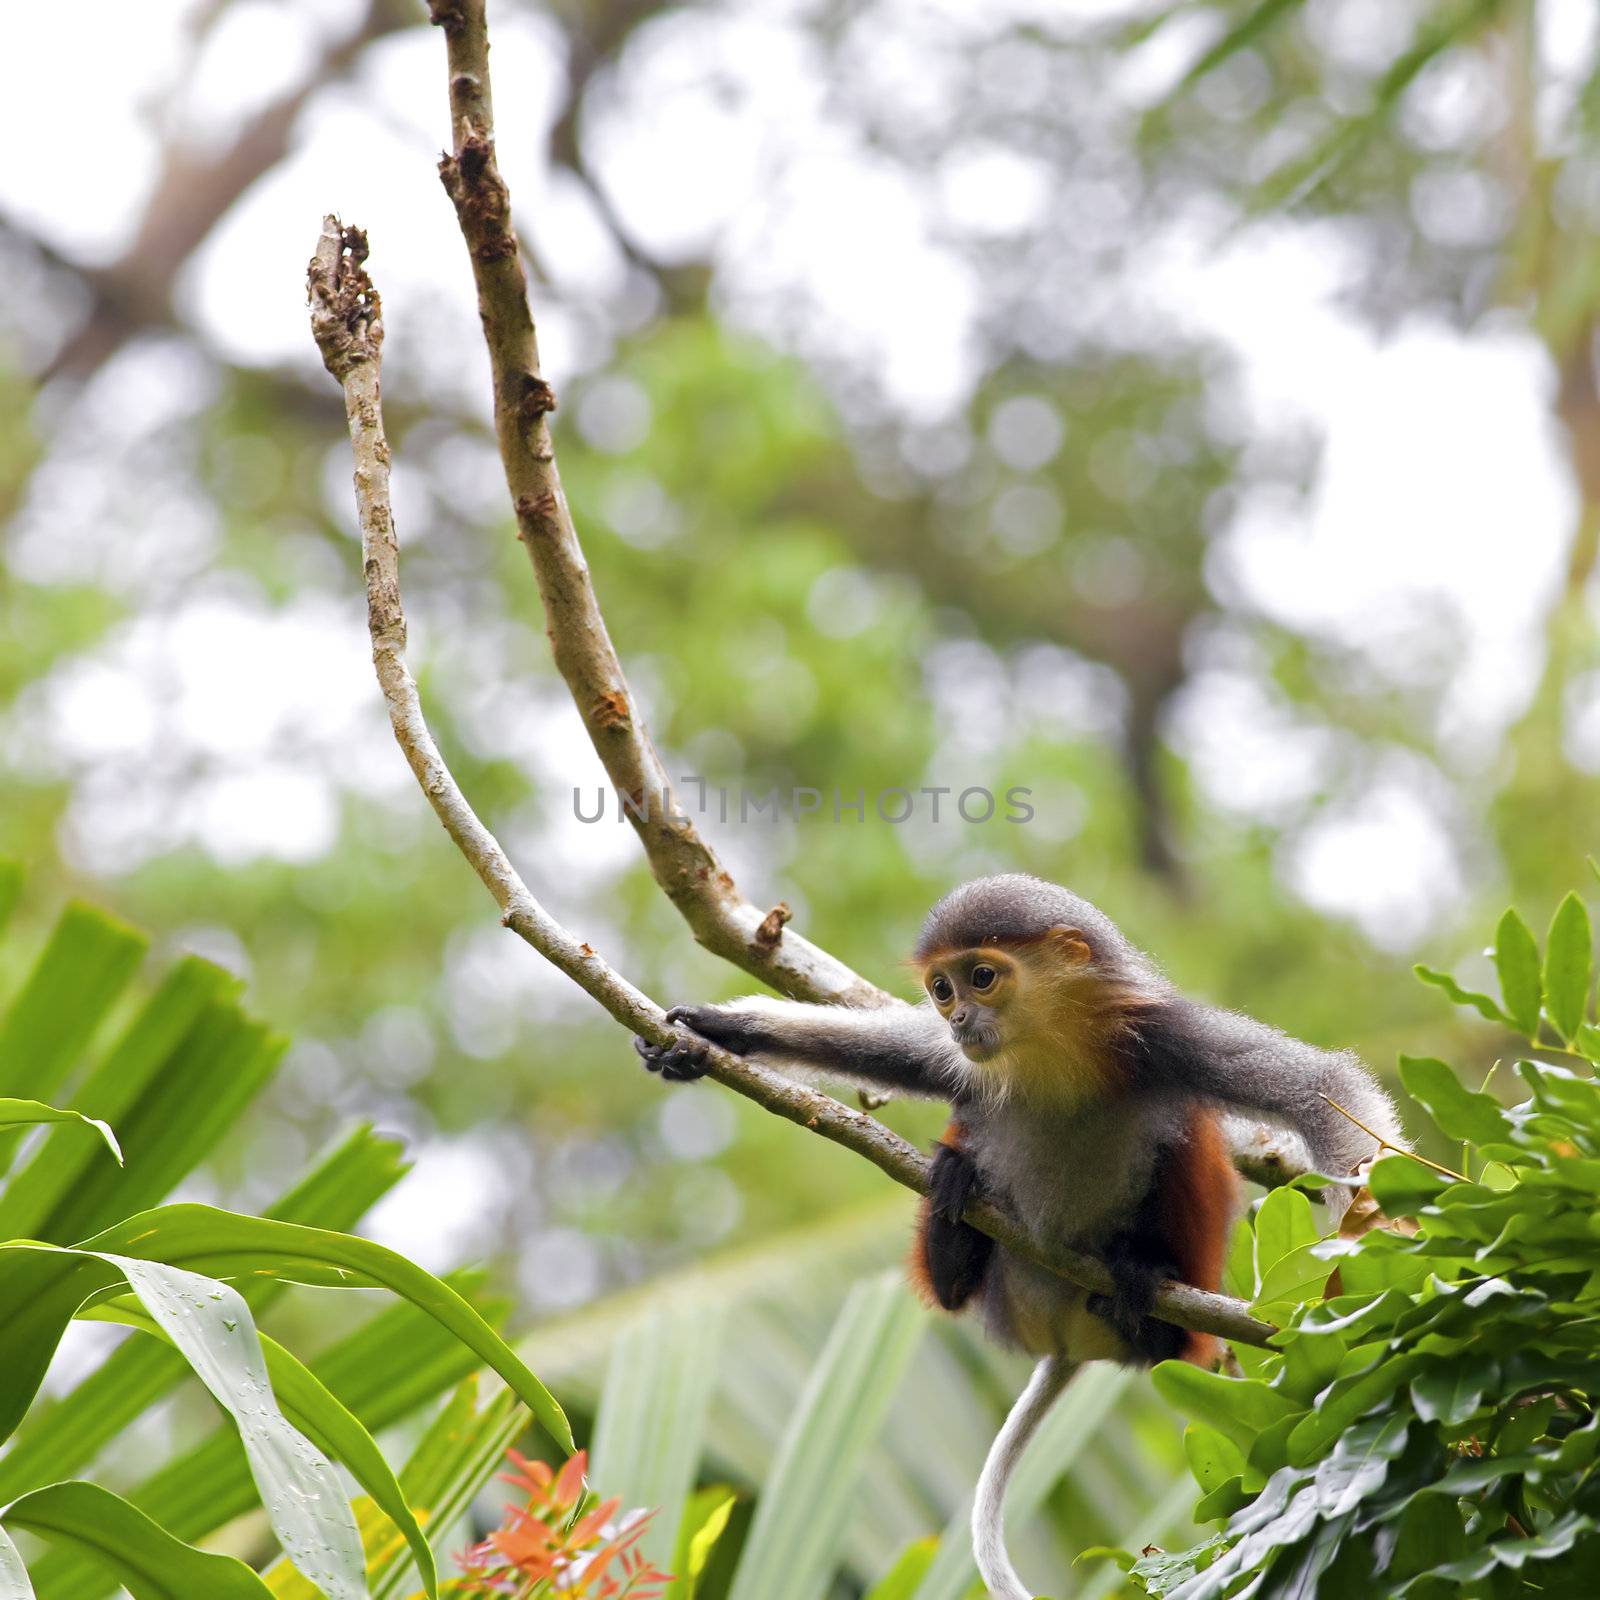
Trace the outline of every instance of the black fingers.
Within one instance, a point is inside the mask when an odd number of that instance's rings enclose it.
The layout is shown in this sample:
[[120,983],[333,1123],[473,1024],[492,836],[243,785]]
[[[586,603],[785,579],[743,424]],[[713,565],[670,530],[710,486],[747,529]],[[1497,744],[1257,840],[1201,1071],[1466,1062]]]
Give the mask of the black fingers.
[[657,1045],[636,1036],[633,1043],[647,1070],[660,1074],[665,1081],[690,1081],[703,1077],[708,1069],[706,1044],[702,1041],[681,1039],[668,1046]]
[[949,1220],[935,1211],[926,1217],[923,1246],[928,1278],[939,1306],[948,1311],[959,1311],[980,1287],[994,1249],[994,1241],[967,1223]]
[[940,1142],[936,1144],[931,1166],[929,1194],[933,1213],[952,1223],[959,1222],[963,1212],[978,1188],[978,1174],[976,1165],[971,1158],[957,1148]]
[[671,1008],[665,1016],[668,1022],[689,1028],[712,1042],[736,1053],[746,1053],[767,1042],[767,1032],[753,1014],[714,1005],[684,1005]]

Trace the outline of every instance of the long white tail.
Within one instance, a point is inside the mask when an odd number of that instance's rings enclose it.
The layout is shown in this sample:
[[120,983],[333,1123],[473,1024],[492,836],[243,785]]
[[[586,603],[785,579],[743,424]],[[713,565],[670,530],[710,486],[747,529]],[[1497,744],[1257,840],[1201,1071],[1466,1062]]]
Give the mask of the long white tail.
[[1029,1381],[996,1436],[978,1480],[972,1515],[973,1550],[978,1568],[992,1600],[1033,1600],[1032,1591],[1023,1585],[1010,1560],[1005,1545],[1003,1522],[1004,1497],[1014,1466],[1049,1409],[1075,1372],[1077,1364],[1052,1355],[1039,1361]]

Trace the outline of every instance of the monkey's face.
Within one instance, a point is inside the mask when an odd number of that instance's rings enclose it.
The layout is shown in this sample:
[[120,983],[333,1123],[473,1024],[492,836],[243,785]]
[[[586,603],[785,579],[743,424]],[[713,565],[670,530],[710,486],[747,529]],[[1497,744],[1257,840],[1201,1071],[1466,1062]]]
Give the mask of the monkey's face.
[[980,948],[943,954],[935,958],[924,970],[924,983],[933,1004],[949,1025],[954,1040],[971,1062],[980,1063],[994,1058],[1006,1044],[1008,1011],[1017,994],[1018,966],[1011,956],[1000,949]]

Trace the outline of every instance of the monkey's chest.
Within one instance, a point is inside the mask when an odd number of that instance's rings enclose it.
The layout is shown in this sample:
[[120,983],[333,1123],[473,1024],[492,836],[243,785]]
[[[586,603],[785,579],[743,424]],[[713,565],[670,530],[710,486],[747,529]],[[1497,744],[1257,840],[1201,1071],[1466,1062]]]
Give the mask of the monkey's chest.
[[985,1192],[1007,1207],[1041,1246],[1059,1245],[1093,1249],[1128,1223],[1149,1188],[1167,1118],[1148,1106],[1103,1103],[1069,1113],[1042,1114],[1038,1108],[1012,1103],[966,1128],[966,1148],[976,1165]]

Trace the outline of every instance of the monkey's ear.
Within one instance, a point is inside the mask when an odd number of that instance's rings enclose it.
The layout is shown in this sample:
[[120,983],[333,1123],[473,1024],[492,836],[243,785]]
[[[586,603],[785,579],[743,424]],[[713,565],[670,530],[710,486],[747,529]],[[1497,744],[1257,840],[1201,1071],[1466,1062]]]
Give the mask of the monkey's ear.
[[1061,958],[1073,965],[1086,965],[1093,960],[1093,951],[1084,933],[1076,927],[1060,925],[1050,929],[1047,937]]

